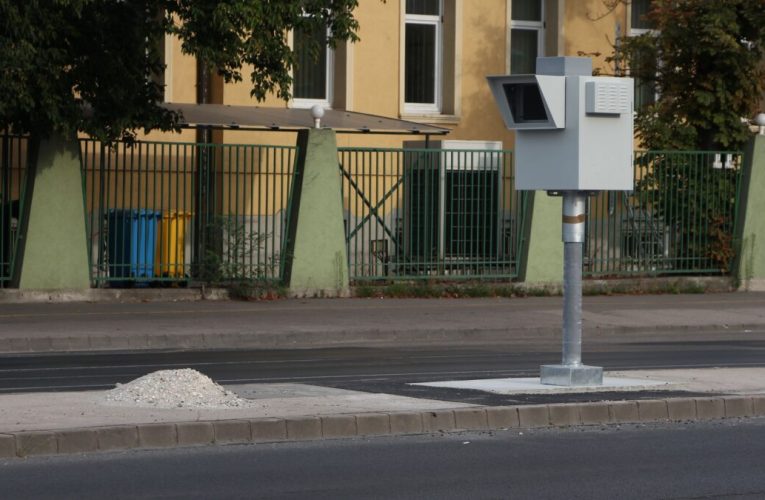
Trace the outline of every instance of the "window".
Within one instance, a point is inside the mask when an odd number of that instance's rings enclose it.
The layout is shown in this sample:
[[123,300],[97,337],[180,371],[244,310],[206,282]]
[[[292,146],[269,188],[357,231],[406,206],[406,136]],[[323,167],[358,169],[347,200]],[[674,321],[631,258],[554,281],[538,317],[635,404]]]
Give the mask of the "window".
[[644,32],[652,30],[654,27],[652,23],[644,17],[649,13],[651,0],[632,0],[631,5],[630,19],[631,21],[631,29],[633,33],[638,32]]
[[510,74],[533,74],[536,70],[536,58],[544,54],[544,23],[543,0],[512,0],[511,11],[510,58]]
[[443,4],[442,0],[407,0],[405,10],[404,96],[406,113],[421,114],[441,113],[442,65],[442,22]]
[[[330,108],[332,101],[333,69],[333,53],[327,44],[327,33],[325,29],[311,31],[303,30],[294,30],[293,35],[293,47],[296,57],[296,65],[293,72],[293,107],[311,107],[317,104]],[[312,43],[318,43],[319,49],[318,53],[311,51]]]
[[[632,0],[630,7],[630,21],[631,25],[630,36],[637,36],[654,32],[654,25],[644,16],[649,12],[651,0]],[[656,102],[657,94],[655,82],[636,78],[634,81],[635,93],[635,110],[639,110]],[[632,63],[639,66],[641,72],[647,71],[655,73],[658,62],[647,56],[645,57],[639,57]]]

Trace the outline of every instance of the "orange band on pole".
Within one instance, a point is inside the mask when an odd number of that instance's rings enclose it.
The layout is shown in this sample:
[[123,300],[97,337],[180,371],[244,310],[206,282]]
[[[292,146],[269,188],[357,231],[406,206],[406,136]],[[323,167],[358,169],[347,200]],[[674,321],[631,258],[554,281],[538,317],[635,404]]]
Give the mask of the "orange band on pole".
[[581,215],[573,216],[563,215],[562,218],[562,222],[566,224],[575,224],[584,223],[586,219],[585,214],[579,214]]

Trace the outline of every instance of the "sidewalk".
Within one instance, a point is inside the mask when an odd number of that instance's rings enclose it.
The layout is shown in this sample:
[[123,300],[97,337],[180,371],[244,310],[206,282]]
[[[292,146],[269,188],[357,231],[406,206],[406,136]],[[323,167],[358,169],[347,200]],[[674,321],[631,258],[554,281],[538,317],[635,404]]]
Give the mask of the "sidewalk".
[[[765,368],[681,370],[675,373],[642,371],[626,372],[609,375],[670,382],[666,387],[675,391],[707,388],[707,394],[690,393],[690,397],[640,398],[640,387],[635,387],[635,399],[612,401],[605,398],[582,403],[504,406],[478,406],[460,403],[285,384],[238,387],[239,391],[259,393],[255,408],[222,410],[133,408],[103,405],[104,391],[0,395],[0,460],[20,457],[196,446],[271,443],[278,442],[484,430],[517,432],[524,429],[596,425],[625,425],[664,422],[687,422],[731,418],[765,418]],[[740,380],[750,380],[742,392],[738,389]],[[718,384],[710,389],[704,382],[714,381]]]
[[[562,301],[559,296],[506,299],[297,299],[258,302],[208,301],[193,302],[0,304],[0,353],[144,349],[295,348],[341,346],[422,345],[431,343],[508,342],[560,338]],[[718,293],[694,295],[597,296],[584,298],[583,317],[585,337],[617,335],[621,332],[641,333],[647,336],[694,336],[705,332],[765,330],[765,293]]]
[[[486,406],[291,384],[268,384],[230,388],[257,400],[253,408],[217,410],[112,407],[102,403],[103,391],[0,395],[0,458],[120,450],[220,444],[253,443],[477,430],[499,430],[580,425],[607,425],[765,416],[765,367],[621,372],[612,376],[667,382],[668,397],[645,396],[646,387],[632,387],[634,397],[609,402],[607,393],[593,393],[590,403],[505,406]],[[286,348],[349,345],[411,345],[432,343],[511,342],[545,339],[559,343],[561,301],[560,297],[512,299],[398,300],[378,299],[292,300],[248,303],[223,301],[132,303],[5,304],[0,306],[0,345],[2,352],[35,352],[114,349],[246,347]],[[765,293],[733,293],[729,294],[590,297],[584,298],[584,337],[618,338],[621,332],[679,341],[709,335],[738,338],[759,335],[765,330]],[[678,391],[688,391],[688,397],[675,397]]]

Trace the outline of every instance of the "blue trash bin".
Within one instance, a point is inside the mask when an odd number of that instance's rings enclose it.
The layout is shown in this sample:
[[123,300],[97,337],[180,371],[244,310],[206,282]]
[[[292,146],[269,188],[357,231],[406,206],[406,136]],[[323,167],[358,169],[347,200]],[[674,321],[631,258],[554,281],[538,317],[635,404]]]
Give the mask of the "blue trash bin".
[[114,278],[131,278],[135,279],[146,278],[151,279],[154,275],[154,264],[158,222],[161,218],[161,212],[147,209],[110,209],[107,214],[108,232],[108,259],[109,277]]

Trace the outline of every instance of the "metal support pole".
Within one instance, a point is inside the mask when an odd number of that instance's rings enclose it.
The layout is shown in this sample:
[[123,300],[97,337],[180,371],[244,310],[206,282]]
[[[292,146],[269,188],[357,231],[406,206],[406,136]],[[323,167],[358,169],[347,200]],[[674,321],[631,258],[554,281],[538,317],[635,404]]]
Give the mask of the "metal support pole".
[[572,366],[581,366],[582,322],[582,303],[581,288],[582,270],[581,266],[582,260],[582,243],[566,243],[564,245],[563,323],[562,364]]
[[582,266],[583,246],[585,235],[585,216],[586,193],[578,191],[565,191],[563,196],[562,231],[564,247],[562,361],[560,365],[542,365],[540,371],[542,384],[569,386],[602,385],[602,368],[583,365],[581,361],[582,329]]
[[564,248],[563,309],[563,331],[562,364],[570,366],[581,366],[582,310],[582,251],[584,239],[585,213],[585,195],[579,192],[565,192],[563,200],[563,207],[562,228]]

